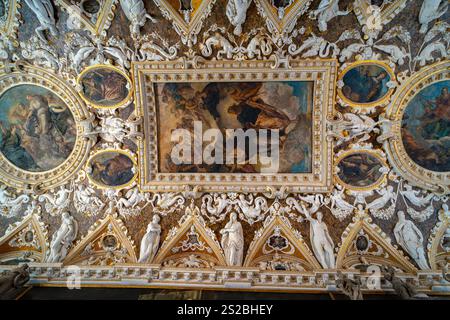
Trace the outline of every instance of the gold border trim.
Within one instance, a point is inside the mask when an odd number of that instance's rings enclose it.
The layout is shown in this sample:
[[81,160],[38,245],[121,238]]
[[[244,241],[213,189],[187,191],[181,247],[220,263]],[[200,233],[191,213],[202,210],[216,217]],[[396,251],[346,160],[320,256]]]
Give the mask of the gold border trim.
[[[133,84],[130,78],[126,72],[121,69],[111,65],[101,64],[96,64],[98,65],[93,65],[85,68],[78,76],[76,81],[80,91],[79,92],[81,97],[85,102],[89,106],[100,109],[115,109],[129,105],[133,98],[133,90],[134,92]],[[126,97],[121,101],[113,105],[109,106],[101,105],[96,103],[85,96],[82,87],[82,80],[85,75],[91,71],[97,69],[108,69],[116,72],[123,76],[126,80],[128,84],[128,93]]]
[[[394,88],[388,88],[388,92],[384,96],[373,102],[365,103],[361,103],[355,102],[346,97],[343,93],[341,88],[337,88],[337,93],[339,97],[344,103],[344,104],[356,109],[360,109],[371,108],[378,106],[383,106],[387,104],[394,91]],[[388,73],[390,77],[390,81],[396,81],[396,78],[394,72],[390,66],[386,63],[382,61],[372,60],[362,60],[350,64],[341,71],[338,77],[338,82],[343,80],[347,72],[359,66],[366,65],[374,65],[378,66],[383,69]]]
[[[86,162],[85,171],[89,181],[96,187],[100,189],[109,189],[118,190],[126,188],[131,186],[136,180],[138,175],[137,164],[136,156],[132,153],[130,151],[121,149],[107,148],[108,149],[103,149],[92,152],[90,156]],[[124,155],[130,158],[133,163],[133,167],[134,175],[128,182],[122,185],[116,186],[111,186],[104,184],[98,182],[91,177],[90,171],[90,164],[93,159],[97,156],[104,153],[119,153]]]

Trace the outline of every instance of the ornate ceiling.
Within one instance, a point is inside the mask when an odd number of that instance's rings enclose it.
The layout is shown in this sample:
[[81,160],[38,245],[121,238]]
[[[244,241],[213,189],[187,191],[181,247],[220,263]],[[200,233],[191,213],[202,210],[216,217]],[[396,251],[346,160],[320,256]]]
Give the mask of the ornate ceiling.
[[[450,253],[449,199],[450,187],[449,44],[448,1],[297,0],[293,1],[243,0],[2,0],[0,10],[0,273],[27,262],[33,284],[65,286],[69,280],[96,286],[189,287],[297,291],[334,291],[341,276],[360,281],[363,292],[393,290],[383,278],[384,267],[390,266],[404,280],[416,286],[420,292],[441,294],[450,290],[450,284],[445,279]],[[216,148],[225,146],[206,134],[223,135],[229,129],[259,130],[259,160],[255,163],[244,145],[240,162],[224,151],[225,162],[217,148],[206,161],[206,141]],[[176,163],[171,147],[185,134],[194,134],[193,161]],[[272,159],[274,142],[262,141],[262,129],[276,129],[277,171],[267,171],[263,160]],[[181,135],[173,141],[173,132],[181,128]],[[261,149],[266,149],[266,158],[261,158]]]

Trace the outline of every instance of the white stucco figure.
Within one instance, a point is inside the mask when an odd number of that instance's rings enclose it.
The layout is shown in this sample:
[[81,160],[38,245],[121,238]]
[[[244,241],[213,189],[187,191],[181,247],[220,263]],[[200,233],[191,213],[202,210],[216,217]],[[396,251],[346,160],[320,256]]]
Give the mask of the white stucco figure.
[[226,8],[226,15],[231,23],[234,27],[234,34],[239,36],[242,32],[242,24],[244,24],[246,19],[246,13],[250,5],[251,0],[228,0]]
[[120,0],[120,4],[124,13],[131,24],[130,27],[131,34],[135,37],[140,35],[140,28],[144,26],[147,19],[148,19],[154,23],[157,21],[153,17],[148,14],[145,8],[143,0]]
[[76,220],[67,212],[63,212],[61,224],[59,228],[53,235],[52,240],[50,246],[50,252],[46,262],[53,263],[62,261],[66,256],[69,249],[76,237],[78,232],[78,224]]
[[429,23],[436,19],[440,18],[442,16],[447,12],[448,6],[448,0],[424,0],[419,14],[419,20],[421,27],[420,32],[425,34],[428,30]]
[[143,237],[141,241],[140,250],[140,254],[138,262],[141,263],[146,263],[151,261],[155,256],[159,246],[160,238],[161,228],[159,224],[160,219],[159,215],[154,214],[152,221],[148,224],[146,233]]
[[429,267],[425,256],[425,252],[423,246],[423,236],[421,232],[415,225],[412,221],[406,219],[404,211],[398,211],[398,221],[394,228],[394,232],[395,238],[397,242],[416,262],[420,269],[429,269]]
[[48,30],[52,36],[56,36],[58,32],[57,32],[55,19],[54,14],[54,9],[51,0],[25,0],[25,2],[35,14],[40,24],[35,31],[38,36],[41,40],[46,41],[43,31]]
[[237,215],[234,211],[230,216],[230,220],[220,232],[222,234],[221,245],[224,251],[227,264],[231,266],[241,266],[243,261],[243,257],[244,241],[243,231],[241,223],[237,219]]
[[323,32],[327,31],[328,27],[328,22],[334,18],[334,17],[347,15],[351,11],[339,11],[339,0],[321,0],[321,1],[317,9],[311,12],[310,17],[318,19],[318,26],[320,31]]
[[319,261],[323,268],[327,269],[331,269],[335,268],[334,243],[332,239],[329,234],[328,229],[326,225],[322,220],[322,214],[320,211],[316,213],[317,219],[312,218],[312,217],[305,208],[304,211],[306,214],[306,218],[310,224],[310,231],[311,245],[314,253],[316,257]]

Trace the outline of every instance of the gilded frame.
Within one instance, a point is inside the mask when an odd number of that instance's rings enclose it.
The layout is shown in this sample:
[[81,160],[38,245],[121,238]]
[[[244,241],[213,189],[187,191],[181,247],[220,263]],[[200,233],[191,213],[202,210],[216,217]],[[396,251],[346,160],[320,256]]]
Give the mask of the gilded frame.
[[[369,191],[375,189],[379,187],[387,182],[387,174],[389,170],[389,166],[388,166],[384,152],[378,149],[350,149],[339,153],[336,158],[335,161],[336,170],[334,175],[336,183],[342,186],[346,189],[354,191]],[[379,178],[373,183],[367,186],[362,187],[354,186],[348,184],[343,181],[339,176],[337,170],[338,164],[339,166],[340,161],[349,156],[355,154],[364,154],[364,153],[368,154],[376,158],[382,165],[386,169]]]
[[[138,118],[143,117],[144,137],[138,141],[139,177],[139,186],[142,191],[179,191],[184,189],[186,185],[199,185],[203,191],[242,191],[252,192],[265,191],[268,186],[280,187],[287,186],[294,192],[329,192],[332,187],[332,140],[326,137],[328,119],[332,119],[334,112],[336,74],[337,76],[337,61],[332,58],[322,60],[294,60],[290,62],[290,68],[273,68],[273,61],[206,61],[197,64],[195,69],[183,69],[183,62],[179,61],[171,62],[135,62],[132,67],[135,92],[136,113]],[[158,173],[158,155],[156,103],[153,83],[160,82],[191,82],[214,81],[222,82],[243,81],[269,81],[283,79],[302,81],[314,81],[313,137],[312,148],[312,172],[307,174],[236,174]]]
[[[121,149],[107,148],[108,149],[103,149],[92,152],[89,158],[86,162],[85,170],[87,178],[88,178],[89,182],[93,184],[96,188],[101,189],[109,189],[118,190],[126,188],[132,186],[135,182],[138,175],[137,165],[137,161],[136,156],[129,151]],[[121,185],[115,186],[111,186],[104,184],[98,182],[91,177],[90,170],[90,164],[92,159],[99,155],[105,153],[119,153],[124,155],[130,158],[133,163],[134,177],[126,183]]]
[[20,2],[20,0],[6,0],[5,7],[7,7],[8,12],[5,21],[5,23],[0,25],[0,33],[8,38],[13,38],[12,36],[16,33],[19,26],[19,16],[20,18],[19,8],[21,7]]
[[[361,103],[355,102],[351,100],[344,95],[342,91],[343,85],[338,85],[337,91],[338,96],[345,106],[349,106],[355,109],[368,109],[373,108],[379,106],[384,106],[389,103],[391,97],[394,91],[394,88],[389,88],[387,93],[381,98],[376,101],[371,102],[367,103]],[[355,68],[364,65],[375,65],[385,70],[389,74],[390,78],[390,82],[395,81],[396,77],[394,72],[390,66],[386,63],[382,61],[374,60],[362,60],[355,62],[348,65],[339,73],[338,78],[338,84],[343,82],[343,78],[345,77],[346,73]]]
[[[77,80],[77,85],[80,90],[80,95],[87,105],[95,108],[102,109],[116,109],[120,107],[124,107],[129,105],[133,99],[133,86],[131,80],[129,76],[126,72],[119,68],[109,65],[102,64],[98,64],[87,67],[78,75]],[[126,79],[128,84],[127,89],[128,87],[128,93],[126,97],[121,101],[115,104],[110,106],[100,105],[94,102],[84,95],[82,91],[82,86],[81,82],[84,76],[89,72],[96,69],[108,69],[118,73],[122,75]]]
[[91,143],[87,138],[83,137],[84,131],[81,122],[91,117],[83,101],[76,92],[71,85],[55,75],[42,68],[33,66],[27,64],[23,64],[20,69],[14,68],[12,72],[9,72],[4,69],[0,69],[0,96],[9,89],[16,86],[27,84],[43,87],[55,94],[65,103],[73,115],[76,127],[77,135],[74,147],[68,158],[61,164],[55,168],[44,172],[32,172],[21,169],[14,165],[0,152],[0,181],[9,186],[21,190],[26,190],[30,189],[39,190],[49,190],[62,184],[76,173],[83,165],[88,156]]
[[414,185],[429,190],[446,194],[450,193],[450,172],[435,172],[424,168],[415,163],[408,155],[403,145],[401,131],[403,115],[409,103],[416,95],[421,90],[434,83],[443,81],[450,80],[450,61],[446,60],[432,65],[423,69],[415,74],[404,83],[397,91],[391,103],[386,111],[386,118],[392,121],[391,129],[389,134],[392,138],[384,142],[384,147],[390,163],[396,172]]

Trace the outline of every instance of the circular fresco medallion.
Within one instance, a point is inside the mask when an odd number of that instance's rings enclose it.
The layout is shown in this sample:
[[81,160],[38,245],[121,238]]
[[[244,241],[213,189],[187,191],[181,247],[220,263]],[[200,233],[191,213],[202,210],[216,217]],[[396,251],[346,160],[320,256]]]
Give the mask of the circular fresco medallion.
[[392,70],[386,65],[380,62],[360,62],[347,67],[341,74],[340,79],[342,82],[342,87],[338,91],[339,95],[344,101],[350,105],[363,107],[374,106],[380,103],[389,97],[392,92],[392,90],[388,88],[387,84],[394,78]]
[[96,0],[85,0],[82,2],[82,6],[83,10],[89,14],[93,15],[99,12],[100,8],[100,3]]
[[368,152],[353,152],[342,157],[338,162],[338,171],[337,175],[341,183],[352,189],[368,189],[377,186],[385,175],[385,164],[376,156]]
[[119,188],[129,185],[134,179],[136,175],[135,170],[135,162],[131,157],[124,152],[112,150],[113,151],[102,151],[93,155],[88,162],[88,176],[93,183],[100,187],[106,188],[110,187]]
[[97,65],[85,69],[80,75],[78,81],[81,87],[81,92],[82,96],[89,105],[100,108],[116,108],[126,104],[126,103],[130,101],[132,93],[131,86],[131,82],[127,75],[121,70],[111,66]]
[[29,84],[24,84],[7,89],[0,97],[0,152],[14,165],[21,169],[31,172],[42,172],[51,170],[59,166],[68,158],[74,147],[76,140],[76,128],[73,115],[65,103],[54,93],[46,88]]
[[415,163],[428,170],[436,172],[450,172],[450,93],[449,95],[450,83],[449,79],[444,81],[434,83],[420,90],[407,105],[404,112],[402,122],[401,133],[403,145],[407,154]]

